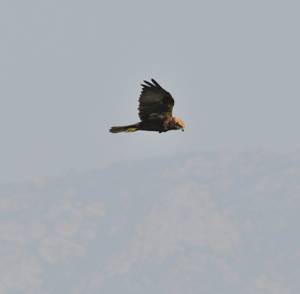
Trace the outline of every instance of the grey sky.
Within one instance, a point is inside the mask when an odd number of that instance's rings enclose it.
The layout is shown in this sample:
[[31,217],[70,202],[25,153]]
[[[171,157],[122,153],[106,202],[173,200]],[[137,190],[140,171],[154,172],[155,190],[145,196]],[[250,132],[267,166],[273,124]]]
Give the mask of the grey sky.
[[[300,148],[300,138],[297,134],[300,121],[299,114],[300,42],[298,37],[300,24],[299,15],[300,4],[295,1],[82,1],[0,1],[0,86],[1,182],[43,176],[63,174],[71,169],[82,170],[100,167],[122,159],[134,159],[201,149],[233,149],[259,147],[280,151],[292,151]],[[127,135],[110,135],[107,130],[112,124],[137,122],[137,102],[140,81],[151,78],[155,78],[174,95],[176,101],[174,113],[186,120],[186,133],[174,132],[160,135],[139,133]]]

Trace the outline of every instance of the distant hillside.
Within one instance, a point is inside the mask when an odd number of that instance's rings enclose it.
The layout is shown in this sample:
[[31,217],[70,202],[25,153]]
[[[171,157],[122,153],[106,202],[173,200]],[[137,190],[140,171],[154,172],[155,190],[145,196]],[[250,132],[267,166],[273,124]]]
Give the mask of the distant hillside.
[[102,170],[69,174],[59,178],[41,179],[33,182],[15,183],[0,186],[0,293],[120,293],[131,294],[176,293],[281,294],[298,293],[300,286],[300,239],[299,235],[300,209],[300,153],[282,155],[259,151],[242,152],[206,152],[134,162],[123,162]]

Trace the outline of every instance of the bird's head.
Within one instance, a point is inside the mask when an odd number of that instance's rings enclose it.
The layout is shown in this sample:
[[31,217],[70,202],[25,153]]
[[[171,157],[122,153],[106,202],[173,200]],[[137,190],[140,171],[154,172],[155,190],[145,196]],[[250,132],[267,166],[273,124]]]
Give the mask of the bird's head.
[[180,130],[184,131],[185,125],[182,119],[178,118],[175,117],[175,128],[178,129],[182,129]]

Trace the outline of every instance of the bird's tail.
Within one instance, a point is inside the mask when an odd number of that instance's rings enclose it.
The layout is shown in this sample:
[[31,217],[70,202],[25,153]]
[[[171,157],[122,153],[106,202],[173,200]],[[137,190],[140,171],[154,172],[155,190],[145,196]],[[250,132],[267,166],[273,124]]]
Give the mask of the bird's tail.
[[129,132],[134,132],[138,130],[139,130],[139,124],[131,124],[133,125],[121,126],[114,126],[110,128],[110,132],[112,133]]

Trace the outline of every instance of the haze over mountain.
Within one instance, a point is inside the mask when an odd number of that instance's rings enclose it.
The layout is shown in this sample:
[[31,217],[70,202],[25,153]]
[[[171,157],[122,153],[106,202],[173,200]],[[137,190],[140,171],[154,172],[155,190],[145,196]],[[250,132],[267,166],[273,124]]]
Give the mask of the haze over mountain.
[[141,161],[124,161],[101,170],[69,174],[54,178],[43,178],[30,182],[13,183],[0,186],[0,293],[48,294],[83,293],[176,293],[281,294],[299,293],[300,285],[299,279],[300,245],[299,229],[300,189],[300,153],[282,154],[254,150],[245,152],[196,152],[174,157],[154,158]]

